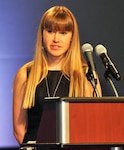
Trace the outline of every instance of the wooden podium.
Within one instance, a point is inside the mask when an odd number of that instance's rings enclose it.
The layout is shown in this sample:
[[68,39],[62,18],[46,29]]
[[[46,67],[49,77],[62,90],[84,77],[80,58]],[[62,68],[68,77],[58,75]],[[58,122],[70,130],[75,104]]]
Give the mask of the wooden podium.
[[89,146],[111,146],[109,147],[123,146],[124,142],[124,97],[104,97],[100,98],[71,98],[51,99],[47,99],[45,103],[43,115],[41,119],[41,121],[37,138],[37,143],[41,144],[54,145],[60,146],[60,148],[71,148],[71,147],[75,148],[79,148]]

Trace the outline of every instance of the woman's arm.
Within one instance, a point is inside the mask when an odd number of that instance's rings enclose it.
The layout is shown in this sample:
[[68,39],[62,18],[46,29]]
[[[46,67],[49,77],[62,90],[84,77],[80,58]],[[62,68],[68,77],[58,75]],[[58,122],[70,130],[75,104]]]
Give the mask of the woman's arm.
[[25,72],[27,72],[25,67],[22,67],[17,73],[14,80],[13,91],[13,121],[14,135],[19,144],[21,144],[23,141],[24,136],[26,131],[27,123],[27,110],[22,108],[23,102],[25,91],[26,82],[27,78],[27,73]]

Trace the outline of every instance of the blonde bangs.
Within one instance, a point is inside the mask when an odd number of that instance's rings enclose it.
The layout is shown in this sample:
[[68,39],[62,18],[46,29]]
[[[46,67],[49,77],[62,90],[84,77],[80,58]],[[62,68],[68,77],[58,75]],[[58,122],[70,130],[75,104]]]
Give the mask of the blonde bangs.
[[64,12],[60,12],[53,15],[51,12],[49,15],[48,15],[44,21],[43,28],[48,29],[50,29],[58,31],[73,31],[73,25],[74,27],[73,22],[70,17],[69,14],[68,14]]

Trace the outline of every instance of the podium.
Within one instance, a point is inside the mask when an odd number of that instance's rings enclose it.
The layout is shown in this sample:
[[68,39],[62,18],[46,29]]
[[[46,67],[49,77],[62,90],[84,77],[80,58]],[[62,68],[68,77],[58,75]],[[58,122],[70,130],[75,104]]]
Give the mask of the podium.
[[58,148],[62,149],[66,148],[67,149],[69,148],[74,149],[90,147],[90,148],[99,147],[123,147],[124,143],[124,97],[112,97],[90,98],[72,98],[66,97],[64,98],[46,99],[43,114],[41,120],[37,137],[37,141],[36,145],[40,147],[41,146],[45,146]]

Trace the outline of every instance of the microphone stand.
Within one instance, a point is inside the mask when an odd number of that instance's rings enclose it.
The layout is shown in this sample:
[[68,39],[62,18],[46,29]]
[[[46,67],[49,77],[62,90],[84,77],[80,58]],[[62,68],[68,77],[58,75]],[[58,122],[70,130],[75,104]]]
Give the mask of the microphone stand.
[[89,69],[86,75],[86,76],[88,80],[88,82],[89,80],[93,88],[97,98],[98,96],[99,98],[99,94],[98,91],[96,87],[97,83],[97,79],[95,79],[94,80],[93,75],[90,70],[91,69]]
[[95,82],[92,80],[90,80],[91,84],[94,89],[96,96],[97,97],[99,97],[99,94],[97,89],[96,86]]
[[119,95],[112,80],[110,74],[109,66],[110,68],[110,66],[107,62],[105,65],[105,71],[104,76],[105,78],[109,83],[113,90],[116,97],[119,97]]
[[118,93],[112,80],[110,75],[108,75],[110,74],[106,75],[106,72],[104,75],[106,80],[108,81],[113,90],[116,97],[119,97]]
[[[107,81],[108,81],[114,92],[116,97],[119,97],[118,93],[113,82],[109,73],[108,67],[106,67],[106,70],[104,76]],[[122,150],[122,147],[111,147],[111,150]]]

